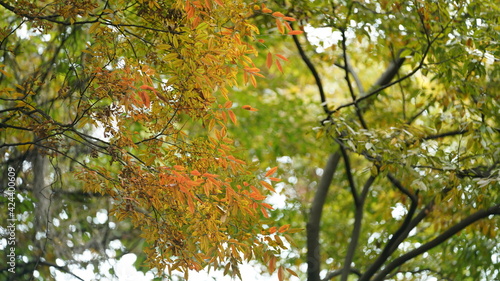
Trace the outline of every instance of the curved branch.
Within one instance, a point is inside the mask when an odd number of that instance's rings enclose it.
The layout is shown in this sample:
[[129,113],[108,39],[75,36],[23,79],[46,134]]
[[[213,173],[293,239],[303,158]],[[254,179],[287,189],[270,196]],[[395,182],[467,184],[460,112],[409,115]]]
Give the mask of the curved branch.
[[413,227],[411,227],[411,221],[414,215],[418,205],[418,190],[417,194],[413,194],[407,189],[390,173],[388,173],[387,176],[389,180],[397,189],[410,198],[411,204],[407,215],[403,223],[392,236],[377,259],[373,262],[367,270],[359,280],[360,281],[365,281],[369,280],[372,275],[382,266],[397,248],[401,242],[405,239]]
[[369,189],[375,180],[375,176],[370,176],[368,180],[366,181],[364,186],[362,190],[361,197],[357,200],[359,200],[358,205],[356,205],[355,218],[354,224],[351,236],[351,240],[348,247],[347,253],[345,257],[344,263],[344,267],[342,272],[341,281],[347,281],[349,275],[351,271],[351,264],[354,258],[357,246],[361,233],[362,224],[364,213],[363,207],[365,199]]
[[[344,269],[341,269],[327,273],[327,275],[321,280],[323,281],[327,281],[342,274],[342,273]],[[349,268],[350,273],[357,275],[359,277],[361,277],[362,274],[361,273],[359,270],[351,267],[350,270]]]
[[313,75],[320,94],[321,104],[325,113],[329,114],[330,111],[327,104],[326,97],[322,84],[321,79],[315,67],[305,53],[296,35],[292,36],[292,37],[300,55],[302,59],[306,64],[312,74]]
[[308,223],[307,224],[307,252],[308,268],[307,272],[309,281],[320,281],[320,266],[321,262],[320,257],[320,251],[319,238],[321,217],[327,194],[340,159],[340,154],[338,151],[330,155],[319,184],[313,201],[311,206]]
[[467,217],[448,229],[447,230],[430,241],[411,251],[395,259],[391,262],[378,274],[371,281],[383,281],[386,276],[395,269],[410,260],[438,246],[457,233],[463,230],[472,224],[480,220],[488,217],[492,215],[500,215],[500,205],[495,205],[495,206],[482,210],[478,211]]

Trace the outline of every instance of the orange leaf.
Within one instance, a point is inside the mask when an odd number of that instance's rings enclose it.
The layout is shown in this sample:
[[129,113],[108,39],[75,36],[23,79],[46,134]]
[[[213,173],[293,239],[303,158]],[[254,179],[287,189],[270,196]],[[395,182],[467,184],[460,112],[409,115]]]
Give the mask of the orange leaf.
[[260,69],[258,68],[244,68],[245,71],[253,73],[258,72],[260,72]]
[[278,167],[276,167],[278,166],[274,167],[270,169],[266,172],[265,177],[268,177],[275,173],[277,171]]
[[291,31],[287,34],[290,35],[299,35],[303,33],[303,31],[299,30],[295,30]]
[[261,211],[264,216],[264,217],[269,218],[269,215],[266,209],[262,207],[261,206]]
[[278,231],[277,227],[274,226],[268,229],[269,234],[272,234],[276,232],[277,231]]
[[233,111],[232,110],[228,110],[228,113],[231,120],[236,126],[237,123],[237,119]]
[[271,14],[273,15],[271,16],[280,17],[284,17],[284,14],[283,14],[279,12],[275,12]]
[[269,51],[267,55],[266,64],[267,68],[270,68],[272,65],[272,53],[270,52]]
[[150,106],[150,100],[149,96],[146,92],[142,91],[139,91],[138,93],[145,107],[149,108]]
[[266,203],[261,203],[262,206],[268,209],[273,210],[274,208],[270,205]]
[[290,225],[288,224],[286,225],[284,225],[279,228],[278,232],[281,233],[282,233],[289,229]]
[[282,34],[284,34],[284,28],[282,23],[280,19],[277,18],[276,20],[276,24],[279,32]]
[[288,59],[282,55],[278,54],[276,54],[277,57],[285,61],[288,61]]
[[201,176],[201,173],[197,170],[193,170],[192,172],[191,170],[191,174],[195,176]]
[[268,8],[263,8],[262,11],[264,13],[272,13],[272,10]]
[[224,105],[225,106],[223,107],[227,109],[232,107],[232,102],[230,101],[226,101]]
[[141,85],[140,88],[144,90],[154,90],[152,91],[156,90],[152,87],[147,85]]
[[276,62],[276,65],[280,72],[283,73],[283,70],[281,64],[278,60],[274,61]]
[[292,17],[283,17],[284,20],[291,21],[296,21],[296,19]]
[[264,187],[273,192],[276,192],[274,188],[273,189],[272,185],[264,181],[260,181],[260,182]]
[[281,179],[273,177],[269,177],[268,179],[272,181],[276,181],[277,182],[281,181]]
[[241,107],[244,109],[250,111],[258,111],[258,109],[254,108],[249,105],[245,105]]

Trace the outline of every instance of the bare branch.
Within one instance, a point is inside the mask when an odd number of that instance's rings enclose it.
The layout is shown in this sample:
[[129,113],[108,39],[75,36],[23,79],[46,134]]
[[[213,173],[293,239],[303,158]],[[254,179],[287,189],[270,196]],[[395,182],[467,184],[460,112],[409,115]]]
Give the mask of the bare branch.
[[320,266],[321,262],[320,257],[320,248],[319,241],[320,225],[322,213],[328,191],[339,162],[340,160],[340,154],[338,151],[330,155],[322,176],[320,182],[310,209],[309,218],[307,225],[307,246],[308,250],[307,254],[308,266],[308,281],[319,281]]
[[326,98],[320,76],[319,75],[315,67],[305,53],[296,35],[292,36],[292,37],[300,55],[302,59],[306,64],[312,74],[313,75],[320,94],[321,104],[325,113],[329,114],[330,111],[327,104]]
[[344,262],[344,268],[342,272],[341,281],[347,281],[349,275],[351,271],[351,264],[354,258],[354,257],[361,232],[364,210],[363,208],[365,199],[369,189],[375,180],[375,176],[370,176],[368,180],[366,181],[364,186],[362,190],[361,196],[358,203],[360,205],[356,205],[355,218],[353,229],[351,236],[351,239]]
[[488,217],[492,215],[500,215],[500,205],[495,205],[495,206],[485,209],[476,212],[457,223],[435,238],[430,241],[411,251],[395,259],[391,262],[378,274],[371,280],[374,281],[383,281],[386,276],[395,269],[410,260],[438,246],[457,233],[463,230],[474,223],[480,220]]

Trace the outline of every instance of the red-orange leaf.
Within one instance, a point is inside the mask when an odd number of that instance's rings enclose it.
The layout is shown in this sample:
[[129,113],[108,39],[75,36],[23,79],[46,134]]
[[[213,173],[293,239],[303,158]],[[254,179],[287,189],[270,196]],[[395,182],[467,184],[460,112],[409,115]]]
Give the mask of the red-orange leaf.
[[292,17],[283,17],[284,20],[291,21],[296,21],[296,19]]
[[282,74],[283,72],[283,70],[280,62],[276,59],[276,61],[275,62],[277,67]]
[[277,230],[278,232],[278,228],[274,226],[268,229],[269,234],[272,234],[276,232]]
[[290,225],[288,224],[286,225],[281,226],[278,230],[279,233],[282,233],[289,229]]
[[277,57],[285,61],[288,61],[288,59],[282,55],[278,54],[276,54]]
[[291,31],[287,34],[290,35],[299,35],[303,33],[303,31],[299,30],[295,30]]
[[272,65],[272,53],[270,52],[269,51],[267,55],[266,64],[267,68],[270,68]]
[[274,167],[270,169],[266,172],[265,177],[268,177],[272,175],[277,171],[278,167],[276,167],[278,166]]
[[271,16],[280,17],[284,17],[284,14],[283,14],[279,12],[275,12],[271,14],[273,15]]
[[147,85],[141,85],[140,88],[144,90],[154,90],[152,91],[156,90],[152,87]]

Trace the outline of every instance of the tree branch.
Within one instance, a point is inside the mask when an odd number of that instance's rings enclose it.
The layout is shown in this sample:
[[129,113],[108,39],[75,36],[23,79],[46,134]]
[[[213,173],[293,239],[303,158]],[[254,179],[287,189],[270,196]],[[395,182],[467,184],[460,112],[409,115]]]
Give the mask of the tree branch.
[[308,223],[307,224],[307,254],[308,268],[307,272],[309,281],[320,281],[320,266],[321,262],[320,257],[320,251],[319,238],[321,217],[327,194],[340,159],[340,154],[338,151],[330,155],[319,184],[313,201],[311,206]]
[[438,246],[457,233],[463,230],[472,224],[480,220],[492,215],[500,215],[500,205],[496,205],[487,209],[480,210],[465,218],[435,238],[430,241],[411,251],[395,259],[391,262],[378,274],[371,281],[383,281],[386,276],[391,272],[398,267],[402,265],[406,262]]
[[387,176],[390,182],[400,191],[410,198],[411,204],[407,215],[403,223],[393,235],[384,248],[382,252],[376,260],[370,266],[359,280],[360,281],[367,281],[382,266],[397,248],[399,245],[398,241],[404,241],[411,230],[410,225],[411,221],[416,210],[418,205],[418,194],[413,194],[407,189],[390,173],[388,173]]
[[[342,274],[342,273],[344,270],[345,269],[341,269],[327,273],[327,275],[321,280],[323,281],[327,281]],[[357,275],[359,277],[362,275],[360,271],[357,269],[351,267],[350,269],[350,273]]]
[[300,55],[302,59],[306,64],[312,74],[313,75],[320,94],[321,104],[325,113],[329,114],[330,111],[327,104],[326,97],[322,84],[321,79],[315,67],[305,53],[296,35],[292,36],[292,37]]
[[363,206],[369,189],[375,180],[375,176],[370,176],[368,180],[366,181],[364,186],[362,190],[361,196],[359,200],[358,205],[356,205],[355,215],[355,219],[353,229],[351,236],[351,239],[344,262],[344,267],[342,271],[341,281],[347,281],[349,275],[351,271],[351,264],[354,258],[354,257],[361,232],[363,216],[364,214]]

